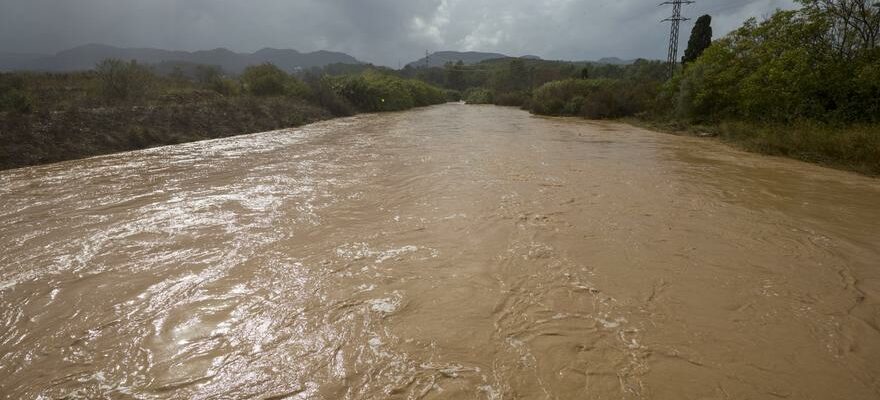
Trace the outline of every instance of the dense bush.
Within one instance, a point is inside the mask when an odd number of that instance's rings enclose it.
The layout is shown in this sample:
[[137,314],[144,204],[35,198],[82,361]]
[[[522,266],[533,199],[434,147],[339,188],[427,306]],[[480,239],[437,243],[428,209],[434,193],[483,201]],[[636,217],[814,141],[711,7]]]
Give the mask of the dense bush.
[[416,80],[408,80],[373,71],[369,71],[359,75],[345,76],[332,78],[334,91],[348,101],[358,110],[367,112],[390,111],[395,111],[441,103],[447,101],[444,92],[438,88]]
[[17,89],[12,89],[0,92],[0,112],[5,111],[11,111],[21,113],[29,113],[33,111],[33,101],[29,95],[25,91]]
[[566,79],[566,80],[556,81],[545,84],[534,91],[532,100],[530,104],[532,112],[544,115],[579,115],[585,98],[598,91],[601,85],[608,83],[603,80]]
[[650,81],[638,82],[627,80],[593,79],[570,79],[561,81],[550,82],[535,90],[531,100],[528,104],[529,110],[537,114],[550,115],[562,115],[581,116],[598,119],[631,116],[648,110],[651,106],[658,89],[659,83]]
[[155,76],[148,67],[141,65],[134,61],[127,62],[116,59],[109,59],[101,62],[95,68],[96,76],[98,77],[100,94],[103,98],[109,100],[128,100],[141,98],[145,96],[155,81]]
[[195,82],[201,87],[218,93],[227,96],[237,95],[239,92],[239,86],[237,82],[232,79],[224,77],[222,71],[219,67],[199,65],[194,68]]
[[531,99],[531,94],[526,91],[513,91],[511,92],[505,92],[496,94],[494,98],[494,104],[504,106],[510,106],[521,107],[525,106],[529,104]]
[[451,102],[458,102],[462,100],[462,94],[460,91],[452,89],[443,90],[446,101]]
[[272,64],[267,63],[261,65],[248,67],[242,74],[240,79],[246,91],[250,94],[257,96],[278,96],[305,97],[309,96],[309,88],[302,82],[296,78],[288,74]]
[[33,100],[26,91],[24,80],[19,76],[11,74],[0,74],[0,112],[7,111],[22,113],[28,113],[33,111]]
[[484,88],[469,88],[464,92],[463,97],[465,101],[469,104],[494,104],[494,93],[492,90]]
[[321,77],[310,76],[306,81],[310,88],[313,102],[326,109],[336,116],[348,116],[357,113],[354,107],[349,101],[334,90],[334,80],[327,76]]

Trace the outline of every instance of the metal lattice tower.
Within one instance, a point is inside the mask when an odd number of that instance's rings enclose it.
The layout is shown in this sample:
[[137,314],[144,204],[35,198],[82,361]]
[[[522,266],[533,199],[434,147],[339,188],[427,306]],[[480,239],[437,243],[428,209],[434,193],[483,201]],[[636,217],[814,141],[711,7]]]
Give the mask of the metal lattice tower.
[[663,20],[661,22],[671,21],[671,27],[669,41],[668,55],[667,60],[670,78],[673,76],[678,59],[679,34],[680,26],[680,22],[690,20],[686,18],[681,17],[681,9],[683,4],[693,4],[695,1],[685,0],[674,0],[661,3],[660,5],[673,5],[673,13],[671,17]]

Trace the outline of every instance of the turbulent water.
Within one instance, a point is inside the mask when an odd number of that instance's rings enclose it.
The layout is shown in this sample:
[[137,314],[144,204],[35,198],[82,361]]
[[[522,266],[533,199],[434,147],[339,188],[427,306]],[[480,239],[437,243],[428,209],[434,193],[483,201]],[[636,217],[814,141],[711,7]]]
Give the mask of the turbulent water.
[[403,113],[361,116],[285,130],[0,172],[0,396],[7,398],[66,398],[517,399],[878,399],[880,384],[880,181],[810,165],[743,153],[711,141],[659,134],[621,124],[540,118],[509,108],[445,105]]

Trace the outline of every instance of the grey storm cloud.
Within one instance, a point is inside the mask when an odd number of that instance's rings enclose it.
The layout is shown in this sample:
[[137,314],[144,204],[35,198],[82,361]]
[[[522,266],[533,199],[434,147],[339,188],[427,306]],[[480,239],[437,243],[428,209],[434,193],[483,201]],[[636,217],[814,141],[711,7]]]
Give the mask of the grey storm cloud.
[[[419,58],[426,51],[453,50],[499,52],[511,55],[533,54],[550,59],[579,60],[615,56],[623,58],[665,58],[668,26],[659,22],[671,13],[670,6],[658,6],[658,0],[273,0],[0,0],[0,52],[49,53],[88,43],[99,43],[128,47],[154,47],[175,50],[197,50],[223,47],[238,51],[254,51],[264,47],[291,48],[302,51],[329,50],[346,52],[364,61],[392,66]],[[716,37],[736,28],[748,17],[763,18],[778,8],[794,8],[794,0],[697,0],[695,4],[683,7],[685,16],[712,15]],[[682,43],[686,42],[691,25],[685,22],[682,27]]]

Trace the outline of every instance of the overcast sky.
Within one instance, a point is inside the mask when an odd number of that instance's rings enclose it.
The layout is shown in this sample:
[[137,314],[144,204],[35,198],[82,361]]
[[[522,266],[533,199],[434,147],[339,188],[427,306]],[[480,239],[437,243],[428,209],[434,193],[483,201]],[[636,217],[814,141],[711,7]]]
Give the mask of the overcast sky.
[[[671,13],[671,6],[658,6],[659,0],[0,0],[0,52],[52,53],[82,44],[99,43],[127,47],[154,47],[175,50],[197,50],[224,47],[241,52],[250,52],[265,47],[290,48],[305,51],[325,49],[346,52],[363,61],[396,67],[399,61],[405,63],[422,57],[426,49],[433,51],[447,50],[499,52],[514,56],[533,54],[549,59],[580,60],[608,57],[665,59],[669,25],[659,22]],[[694,18],[707,13],[713,16],[713,27],[717,37],[737,27],[748,17],[765,17],[776,8],[793,8],[793,0],[696,0],[695,4],[684,7],[683,15]],[[692,24],[684,23],[680,42],[685,46]]]

